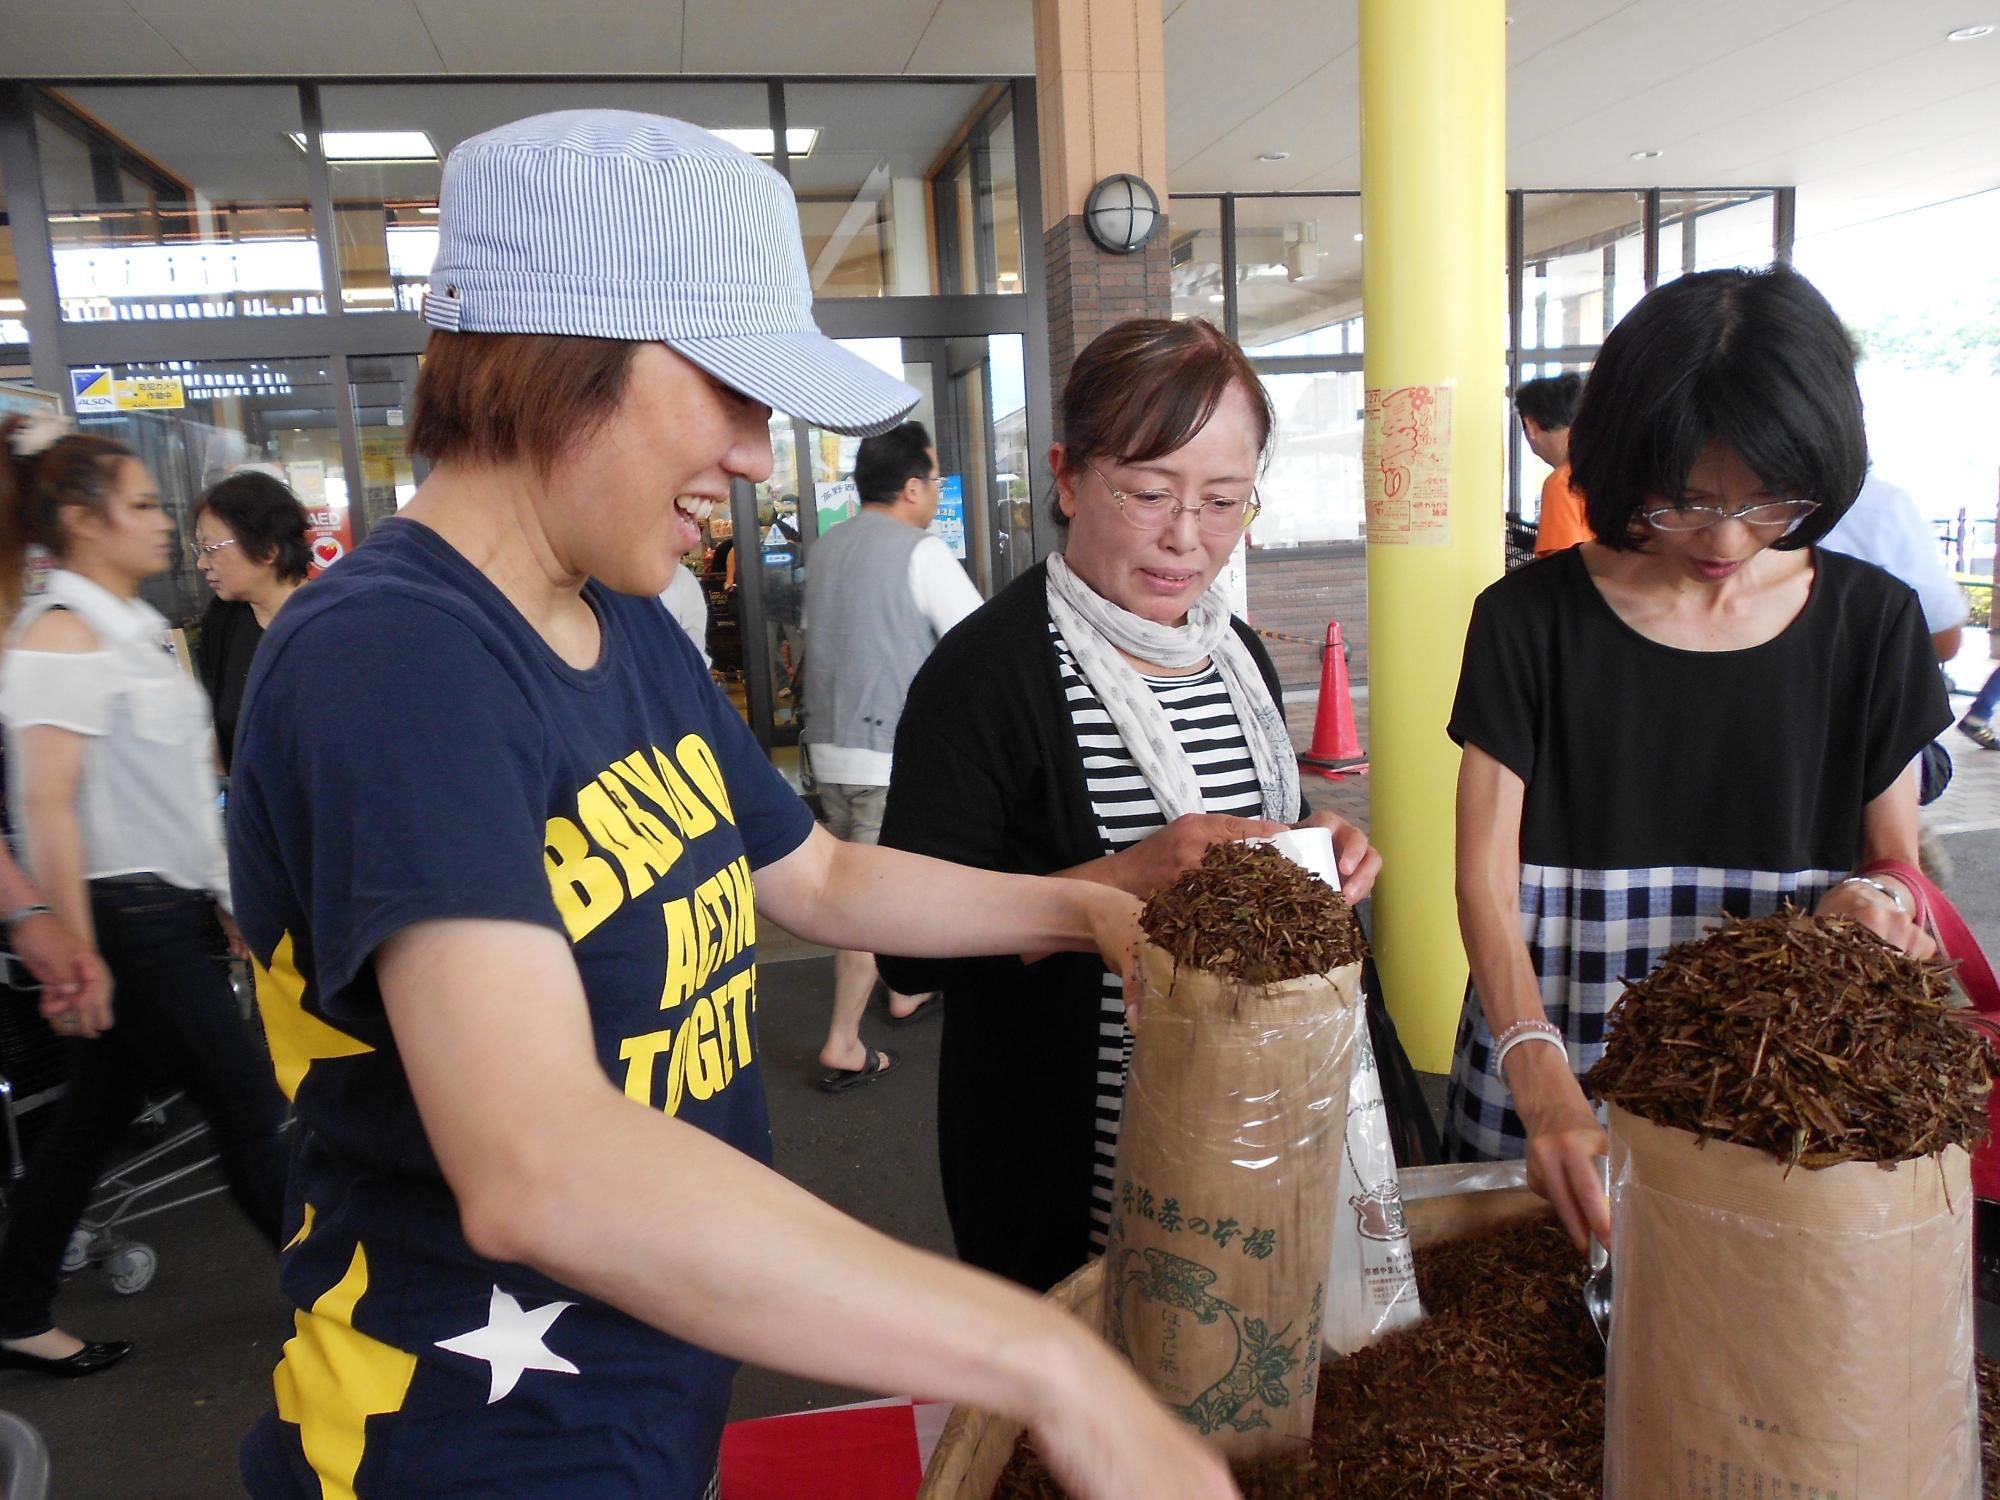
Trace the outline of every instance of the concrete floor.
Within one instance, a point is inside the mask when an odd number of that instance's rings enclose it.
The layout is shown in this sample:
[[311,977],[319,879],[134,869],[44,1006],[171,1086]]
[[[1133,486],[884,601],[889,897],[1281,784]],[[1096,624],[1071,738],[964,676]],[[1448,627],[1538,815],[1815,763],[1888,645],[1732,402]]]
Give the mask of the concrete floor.
[[[117,1297],[95,1271],[72,1277],[59,1304],[63,1324],[89,1337],[131,1337],[139,1350],[126,1364],[88,1381],[61,1383],[0,1372],[0,1407],[23,1415],[43,1433],[53,1451],[55,1494],[65,1500],[205,1500],[237,1493],[234,1453],[240,1435],[270,1404],[270,1372],[290,1328],[269,1255],[221,1197],[166,1214],[140,1231],[159,1253],[159,1276],[137,1297]],[[932,1123],[939,1027],[932,1023],[897,1031],[871,1024],[871,1039],[903,1052],[903,1068],[878,1084],[835,1097],[814,1089],[832,962],[817,951],[766,933],[759,1026],[781,1171],[850,1213],[912,1243],[943,1251],[950,1247],[936,1177]],[[1954,896],[1989,952],[2000,953],[2000,754],[1986,754],[1948,734],[1959,763],[1958,781],[1935,813],[1952,864]],[[738,1381],[733,1413],[744,1418],[831,1404],[857,1395],[753,1369]],[[1341,809],[1365,816],[1366,779],[1339,784]],[[1302,739],[1311,733],[1310,709],[1302,713]]]

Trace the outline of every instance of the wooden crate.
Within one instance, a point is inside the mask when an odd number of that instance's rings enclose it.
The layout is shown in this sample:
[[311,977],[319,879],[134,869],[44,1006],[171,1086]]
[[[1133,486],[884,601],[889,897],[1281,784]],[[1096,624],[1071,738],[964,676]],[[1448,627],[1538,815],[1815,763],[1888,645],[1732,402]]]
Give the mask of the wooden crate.
[[[964,1407],[953,1410],[928,1467],[916,1500],[990,1500],[1024,1430],[1021,1424]],[[1453,1168],[1414,1168],[1400,1174],[1405,1196],[1404,1213],[1413,1246],[1418,1248],[1546,1214],[1548,1205],[1522,1187],[1422,1196],[1450,1178]],[[1047,1297],[1096,1329],[1101,1321],[1102,1263],[1095,1259],[1051,1290]]]

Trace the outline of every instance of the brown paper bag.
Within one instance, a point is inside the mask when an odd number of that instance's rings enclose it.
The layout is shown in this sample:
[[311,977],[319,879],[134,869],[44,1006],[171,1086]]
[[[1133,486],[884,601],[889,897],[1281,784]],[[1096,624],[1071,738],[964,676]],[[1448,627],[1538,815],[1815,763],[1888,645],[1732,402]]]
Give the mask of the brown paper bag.
[[1182,1418],[1235,1456],[1254,1456],[1309,1438],[1315,1399],[1335,1192],[1345,1123],[1349,1068],[1361,1017],[1358,963],[1325,975],[1267,985],[1246,984],[1176,965],[1164,950],[1142,943],[1140,969],[1143,1005],[1124,1102],[1111,1229],[1105,1260],[1105,1333]]
[[1606,1500],[1790,1500],[1975,1500],[1979,1479],[1971,1271],[1972,1196],[1969,1157],[1961,1148],[1885,1170],[1869,1163],[1791,1170],[1766,1153],[1651,1124],[1614,1106],[1609,1109],[1614,1195],[1614,1300],[1607,1387]]

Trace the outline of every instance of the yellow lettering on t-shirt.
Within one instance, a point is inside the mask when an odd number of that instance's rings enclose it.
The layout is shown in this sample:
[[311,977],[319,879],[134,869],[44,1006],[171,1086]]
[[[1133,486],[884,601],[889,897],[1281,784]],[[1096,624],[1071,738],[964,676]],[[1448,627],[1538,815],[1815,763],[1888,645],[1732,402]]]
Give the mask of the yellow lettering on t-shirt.
[[[599,784],[618,806],[637,833],[651,844],[669,865],[680,858],[684,848],[683,842],[658,816],[641,804],[618,776],[615,767],[599,774]],[[665,808],[671,817],[671,808]]]
[[755,973],[753,968],[732,977],[722,992],[724,1014],[731,1028],[725,1042],[724,1055],[732,1078],[736,1068],[747,1065],[752,1054],[749,1013],[753,1001]]
[[580,789],[577,798],[578,821],[598,846],[608,850],[621,866],[629,893],[634,899],[652,888],[657,876],[667,873],[683,847],[656,819],[648,819],[653,829],[644,831],[633,822],[604,786],[595,782]]
[[582,830],[565,818],[551,817],[545,825],[545,866],[553,897],[573,944],[581,941],[612,914],[625,900],[625,888],[609,862],[589,852],[591,847]]
[[716,827],[716,815],[704,804],[664,752],[654,746],[653,753],[657,773],[641,753],[636,752],[617,763],[613,769],[633,787],[654,799],[677,823],[684,838],[692,841]]
[[[705,1101],[721,1090],[726,1082],[718,1040],[718,1021],[712,997],[704,994],[693,1003],[684,1035],[682,1050],[688,1051],[686,1085],[687,1094],[697,1101]],[[692,1047],[688,1046],[687,1037],[692,1035]]]
[[662,1010],[670,1010],[683,1004],[697,992],[707,977],[700,967],[700,955],[691,900],[682,896],[666,903],[663,908],[667,939],[666,969],[660,1005]]
[[628,1098],[650,1107],[652,1100],[656,1061],[661,1055],[670,1051],[675,1033],[671,1027],[626,1038],[621,1044],[619,1057],[628,1064],[623,1089]]
[[689,1054],[694,1050],[691,1043],[694,1034],[690,1023],[682,1026],[680,1033],[680,1044],[672,1049],[667,1072],[666,1096],[663,1108],[667,1115],[676,1116],[688,1087]]
[[674,759],[711,807],[733,826],[735,821],[723,774],[712,749],[699,735],[691,733],[682,738],[675,748]]
[[716,960],[711,972],[725,964],[742,950],[740,925],[737,919],[736,885],[725,868],[697,886],[693,896],[698,921],[714,931],[716,942]]
[[741,948],[749,948],[756,943],[756,926],[754,880],[746,857],[739,856],[728,868],[727,872],[736,887],[736,908],[740,931]]

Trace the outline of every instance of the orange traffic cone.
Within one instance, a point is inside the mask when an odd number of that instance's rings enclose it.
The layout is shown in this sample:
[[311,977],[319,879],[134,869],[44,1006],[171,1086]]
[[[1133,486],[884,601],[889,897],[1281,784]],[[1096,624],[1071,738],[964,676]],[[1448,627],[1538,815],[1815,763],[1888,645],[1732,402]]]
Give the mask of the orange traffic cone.
[[1350,696],[1346,657],[1338,622],[1330,622],[1323,654],[1322,679],[1311,748],[1299,757],[1301,766],[1334,779],[1366,773],[1370,766],[1358,739]]

